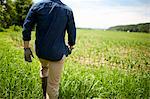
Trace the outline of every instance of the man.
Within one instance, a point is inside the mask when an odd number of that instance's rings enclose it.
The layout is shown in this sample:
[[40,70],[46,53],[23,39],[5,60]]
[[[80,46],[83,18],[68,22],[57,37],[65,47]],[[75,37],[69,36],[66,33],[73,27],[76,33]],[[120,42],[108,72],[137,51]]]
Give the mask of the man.
[[[23,30],[24,50],[25,60],[29,62],[31,62],[31,56],[33,56],[29,46],[29,42],[31,39],[31,31],[34,25],[36,25],[36,38],[35,42],[36,48],[35,46],[36,51],[36,55],[37,55],[41,63],[41,67],[40,74],[42,81],[42,86],[44,99],[56,99],[58,98],[59,84],[60,79],[64,61],[65,57],[69,55],[75,44],[76,36],[76,29],[72,10],[64,4],[59,0],[42,0],[44,1],[35,4],[31,7],[28,13],[23,26]],[[65,32],[67,29],[68,37],[68,46],[66,46],[64,38],[65,38]]]

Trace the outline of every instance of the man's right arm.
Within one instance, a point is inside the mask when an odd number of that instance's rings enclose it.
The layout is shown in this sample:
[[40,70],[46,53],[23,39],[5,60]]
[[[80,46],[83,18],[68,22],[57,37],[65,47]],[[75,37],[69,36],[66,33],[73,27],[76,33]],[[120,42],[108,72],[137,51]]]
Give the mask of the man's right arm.
[[35,14],[33,10],[33,6],[32,6],[29,11],[26,18],[24,23],[23,26],[23,31],[22,32],[24,44],[24,55],[25,61],[32,62],[31,55],[33,57],[32,51],[31,50],[29,46],[29,42],[31,39],[31,32],[33,27],[35,23]]
[[33,10],[33,7],[35,6],[32,6],[29,11],[24,22],[23,27],[22,36],[23,34],[23,40],[26,41],[30,41],[31,39],[31,32],[33,27],[35,23],[35,14]]
[[73,13],[74,12],[70,11],[68,13],[68,20],[67,27],[68,39],[68,43],[70,47],[70,49],[73,49],[74,44],[75,46],[76,38],[76,29],[74,19]]

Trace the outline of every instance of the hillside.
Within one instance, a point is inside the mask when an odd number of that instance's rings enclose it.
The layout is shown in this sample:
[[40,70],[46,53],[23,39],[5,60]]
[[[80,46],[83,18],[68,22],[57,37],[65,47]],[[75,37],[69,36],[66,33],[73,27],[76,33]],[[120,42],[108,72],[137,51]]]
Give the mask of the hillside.
[[142,24],[128,25],[122,25],[111,27],[107,30],[110,30],[122,31],[133,32],[141,32],[150,33],[150,23],[140,23]]

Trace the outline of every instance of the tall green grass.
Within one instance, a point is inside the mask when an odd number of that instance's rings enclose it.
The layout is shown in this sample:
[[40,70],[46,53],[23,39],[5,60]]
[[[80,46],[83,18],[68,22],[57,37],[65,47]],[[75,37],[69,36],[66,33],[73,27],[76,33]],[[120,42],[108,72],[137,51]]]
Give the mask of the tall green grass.
[[[150,36],[149,34],[117,32],[108,31],[92,30],[85,30],[77,29],[77,44],[71,56],[66,59],[63,73],[60,85],[60,99],[77,99],[106,98],[129,99],[150,99]],[[0,98],[5,99],[42,99],[42,94],[41,83],[39,73],[40,64],[37,57],[33,61],[32,63],[28,63],[24,62],[21,31],[12,31],[11,29],[6,32],[0,32]],[[35,39],[34,32],[31,38]],[[34,42],[32,39],[32,47],[34,46]],[[31,49],[34,50],[34,48]]]

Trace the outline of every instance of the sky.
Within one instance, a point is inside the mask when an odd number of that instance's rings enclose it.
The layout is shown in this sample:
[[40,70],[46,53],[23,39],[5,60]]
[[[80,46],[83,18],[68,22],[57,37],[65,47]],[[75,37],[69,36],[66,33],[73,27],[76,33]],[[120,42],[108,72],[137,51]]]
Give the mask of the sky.
[[[106,29],[113,26],[120,25],[124,25],[133,24],[150,22],[150,0],[60,0],[67,5],[73,10],[76,26],[82,28],[95,28]],[[33,0],[33,2],[38,2],[42,0],[40,0]]]

